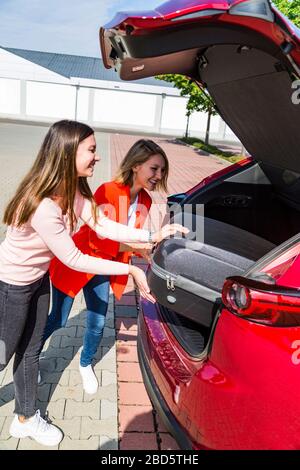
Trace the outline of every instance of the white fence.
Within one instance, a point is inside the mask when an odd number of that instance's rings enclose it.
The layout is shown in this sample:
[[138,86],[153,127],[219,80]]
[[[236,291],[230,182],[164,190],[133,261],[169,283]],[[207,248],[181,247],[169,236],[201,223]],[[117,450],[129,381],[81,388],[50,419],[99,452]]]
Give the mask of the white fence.
[[[174,90],[168,94],[162,92],[162,87],[149,87],[144,88],[153,90],[147,92],[120,89],[107,86],[105,81],[102,89],[100,80],[97,85],[87,86],[72,79],[66,83],[57,83],[25,79],[6,78],[0,78],[0,118],[8,119],[37,121],[50,123],[62,118],[82,120],[97,128],[161,134],[181,136],[185,133],[187,118],[185,114],[186,99],[179,96],[174,96]],[[239,141],[220,117],[216,116],[211,119],[210,138],[216,140]],[[203,113],[193,113],[189,125],[190,135],[203,138],[205,134],[207,115]]]

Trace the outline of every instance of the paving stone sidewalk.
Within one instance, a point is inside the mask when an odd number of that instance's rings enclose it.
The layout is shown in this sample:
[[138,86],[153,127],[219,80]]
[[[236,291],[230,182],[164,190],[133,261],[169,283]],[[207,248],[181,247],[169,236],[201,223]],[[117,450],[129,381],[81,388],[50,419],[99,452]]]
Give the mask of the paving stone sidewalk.
[[[116,376],[116,355],[113,295],[110,299],[105,330],[100,350],[96,359],[94,367],[100,386],[96,395],[88,395],[83,392],[81,379],[78,368],[79,364],[79,351],[82,344],[82,338],[85,322],[84,300],[79,295],[71,312],[67,327],[59,330],[47,341],[42,358],[40,362],[42,381],[38,391],[38,405],[42,414],[47,410],[53,422],[63,430],[64,438],[60,445],[49,449],[71,450],[118,449],[117,387]],[[12,364],[0,375],[1,396],[0,405],[0,449],[17,449],[21,450],[30,449],[46,449],[29,438],[19,440],[9,436],[8,430],[12,419],[13,403]]]

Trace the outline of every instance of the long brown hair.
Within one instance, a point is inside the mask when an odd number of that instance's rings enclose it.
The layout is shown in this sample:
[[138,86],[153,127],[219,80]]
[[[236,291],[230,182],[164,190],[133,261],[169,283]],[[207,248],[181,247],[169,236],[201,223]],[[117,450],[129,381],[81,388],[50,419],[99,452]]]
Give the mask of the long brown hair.
[[161,189],[167,193],[167,182],[169,170],[169,163],[166,154],[162,148],[152,140],[140,139],[133,144],[122,161],[115,177],[115,181],[122,184],[132,186],[133,182],[133,168],[137,165],[143,164],[151,157],[158,154],[161,155],[165,162],[165,170],[161,180],[157,184],[157,190]]
[[76,155],[79,143],[94,133],[93,129],[85,124],[75,121],[63,120],[53,124],[48,131],[45,137],[36,159],[32,167],[20,184],[14,196],[7,206],[4,215],[3,222],[8,225],[14,225],[18,228],[28,221],[37,208],[39,204],[44,198],[52,196],[59,187],[62,194],[62,201],[61,206],[64,214],[68,214],[72,232],[77,222],[73,207],[77,187],[82,195],[86,198],[91,201],[93,209],[93,216],[96,222],[96,205],[86,177],[78,177],[76,167]]

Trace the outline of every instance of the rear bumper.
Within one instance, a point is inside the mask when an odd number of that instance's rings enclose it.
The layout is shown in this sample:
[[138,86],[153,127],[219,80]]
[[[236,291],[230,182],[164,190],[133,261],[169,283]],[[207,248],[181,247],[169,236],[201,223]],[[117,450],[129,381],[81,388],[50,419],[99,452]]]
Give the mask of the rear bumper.
[[192,443],[179,423],[169,409],[153,378],[143,347],[142,340],[138,334],[138,357],[145,387],[152,403],[154,407],[160,416],[164,424],[170,433],[172,434],[180,448],[186,450],[193,450]]

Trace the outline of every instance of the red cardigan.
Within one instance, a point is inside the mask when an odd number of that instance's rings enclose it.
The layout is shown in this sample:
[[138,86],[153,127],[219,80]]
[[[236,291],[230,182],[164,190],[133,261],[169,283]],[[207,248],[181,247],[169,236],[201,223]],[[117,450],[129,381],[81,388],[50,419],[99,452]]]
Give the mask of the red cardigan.
[[[128,211],[130,203],[130,187],[112,181],[101,185],[94,194],[96,204],[101,207],[104,213],[113,220],[127,225],[128,215]],[[112,260],[120,262],[128,263],[132,255],[131,251],[119,253],[119,242],[113,241],[109,239],[100,239],[94,231],[86,225],[83,225],[79,231],[72,237],[76,245],[83,253],[100,258]],[[54,286],[69,296],[74,297],[87,283],[95,275],[75,271],[65,265],[55,257],[51,262],[49,269],[51,281]],[[135,228],[142,228],[151,206],[152,201],[150,196],[143,188],[138,195],[138,203],[136,213],[136,217]],[[124,275],[118,275],[114,276],[110,276],[110,283],[116,298],[120,298],[127,284],[128,276]]]

